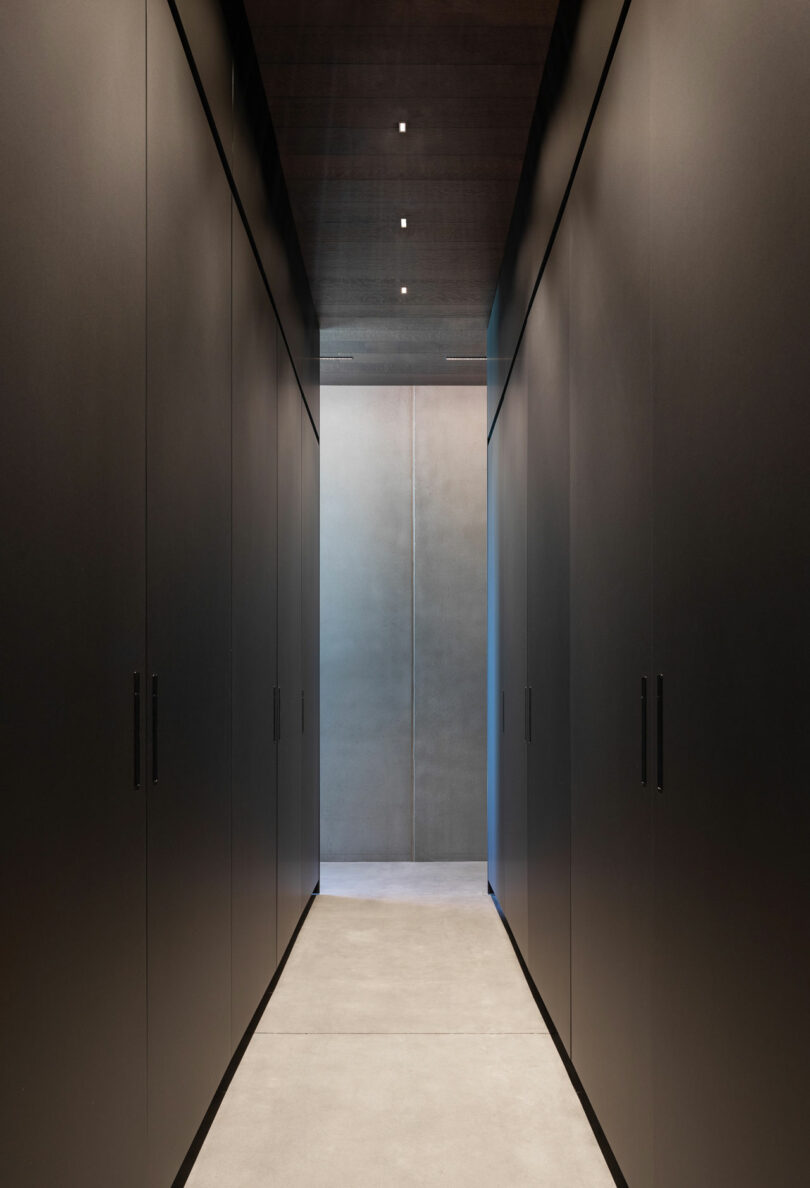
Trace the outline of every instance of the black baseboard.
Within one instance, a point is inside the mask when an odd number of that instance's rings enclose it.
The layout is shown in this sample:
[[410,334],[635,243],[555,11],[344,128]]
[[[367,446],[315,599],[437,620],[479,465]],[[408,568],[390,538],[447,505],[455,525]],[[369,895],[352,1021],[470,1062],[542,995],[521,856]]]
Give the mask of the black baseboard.
[[289,943],[267,988],[264,993],[250,1022],[231,1059],[187,1153],[172,1184],[172,1188],[181,1188],[185,1185],[223,1099],[281,975],[319,889],[319,882],[315,890],[308,900]]
[[489,892],[517,957],[519,964],[539,1010],[562,1061],[608,1167],[618,1188],[629,1188],[591,1103],[562,1040],[529,971],[499,902],[488,883]]

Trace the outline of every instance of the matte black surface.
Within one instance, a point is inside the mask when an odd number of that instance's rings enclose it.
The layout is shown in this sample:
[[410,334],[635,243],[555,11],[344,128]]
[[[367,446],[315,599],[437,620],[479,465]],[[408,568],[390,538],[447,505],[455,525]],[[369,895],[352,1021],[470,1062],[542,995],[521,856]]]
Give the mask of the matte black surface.
[[[810,886],[810,820],[803,759],[810,718],[806,672],[810,658],[807,458],[810,454],[809,360],[805,310],[810,257],[805,229],[810,165],[800,113],[808,108],[810,82],[804,61],[810,18],[806,5],[762,6],[633,0],[527,330],[529,342],[561,237],[571,234],[571,713],[573,782],[572,1057],[628,1183],[666,1188],[803,1184],[807,1177],[806,1140]],[[503,327],[526,312],[519,277],[532,277],[532,227],[541,223],[539,197],[515,248],[519,255],[500,310],[493,310],[493,363],[512,362]],[[494,460],[512,397],[511,381],[489,447]],[[539,177],[555,177],[548,136]],[[639,720],[641,678],[647,676],[646,721]],[[530,674],[536,737],[537,680]],[[646,726],[647,784],[641,783]],[[530,432],[530,469],[539,460]],[[570,81],[581,82],[574,56]]]
[[301,840],[301,860],[302,894],[308,896],[319,881],[320,855],[320,765],[319,761],[320,725],[320,665],[319,546],[320,493],[319,475],[320,453],[319,442],[308,419],[304,418],[302,424],[302,461],[301,484],[302,508],[302,677],[303,699],[302,711]]
[[302,759],[301,699],[303,687],[302,650],[302,417],[306,415],[288,354],[280,340],[277,348],[278,382],[278,681],[280,692],[280,739],[278,745],[277,916],[277,956],[281,955],[289,942],[303,907],[301,858],[302,846]]
[[142,1188],[146,1173],[145,792],[133,787],[133,672],[144,672],[145,631],[144,430],[144,6],[116,0],[101,7],[8,1],[0,9],[0,113],[4,164],[0,172],[2,305],[0,309],[0,486],[3,523],[0,541],[2,708],[0,723],[3,822],[0,856],[3,1045],[0,1099],[0,1182],[17,1188],[62,1184],[67,1188]]
[[233,233],[232,348],[232,763],[231,848],[232,858],[231,1045],[238,1044],[276,968],[276,748],[273,735],[273,705],[276,680],[277,498],[277,421],[276,327],[272,307],[241,221],[234,211]]
[[228,185],[170,13],[164,0],[148,0],[147,177],[147,456],[149,665],[160,681],[160,779],[149,787],[148,858],[149,1184],[162,1188],[173,1178],[230,1058],[230,516],[230,274],[231,200]]
[[245,214],[273,304],[279,317],[300,385],[316,427],[319,419],[318,327],[280,162],[279,155],[242,0],[168,0],[202,91],[234,192]]
[[233,138],[232,132],[233,110],[232,92],[233,64],[229,34],[222,0],[174,0],[174,5],[186,37],[226,156],[231,162]]
[[598,84],[623,7],[624,0],[560,0],[534,114],[491,313],[487,335],[488,427],[492,423],[505,386],[540,268],[545,257],[585,129]]
[[[235,1042],[267,984],[267,973],[245,965],[275,964],[274,804],[248,827],[237,802],[233,839],[245,879],[234,878],[234,940],[238,951],[251,925],[267,939],[236,952],[236,1011],[231,1021],[230,395],[230,191],[173,18],[174,4],[121,0],[80,10],[43,2],[5,5],[2,16],[2,139],[9,161],[0,186],[6,221],[0,260],[9,291],[2,314],[3,660],[5,679],[2,750],[8,784],[3,847],[3,950],[10,964],[1,999],[9,1024],[4,1054],[0,1179],[16,1185],[166,1185],[173,1178],[223,1073]],[[225,157],[232,156],[230,54],[216,5],[181,4],[191,48]],[[289,216],[273,264],[285,325],[317,421],[317,327]],[[240,659],[256,660],[276,635],[275,607],[255,629],[245,616],[276,584],[243,583],[243,534],[234,553],[236,583],[246,598],[236,609],[238,727],[263,708]],[[268,384],[275,389],[275,324],[267,291],[243,239],[241,263],[254,269],[252,297],[264,304],[265,332],[257,338],[237,283],[235,389],[242,392],[241,347],[264,352]],[[260,491],[250,510],[276,531],[275,443],[271,441],[258,478],[269,486],[269,507]],[[264,154],[271,224],[286,200],[277,154]],[[244,526],[249,466],[237,480],[238,524]],[[255,463],[260,433],[247,444]],[[241,142],[244,160],[257,146]]]
[[810,108],[810,8],[797,0],[769,8],[749,1],[712,7],[711,19],[696,19],[695,4],[652,1],[653,337],[652,381],[655,431],[655,671],[664,675],[666,744],[663,794],[654,793],[656,845],[655,1046],[656,1177],[657,1188],[748,1188],[765,1183],[795,1188],[808,1182],[807,1133],[810,953],[810,818],[806,750],[810,729],[810,573],[808,539],[810,520],[810,342],[808,334],[810,155],[803,116]]
[[319,426],[319,359],[318,324],[281,166],[274,128],[271,123],[259,68],[241,0],[223,0],[234,51],[233,176],[250,228],[288,348],[295,363],[295,371],[315,426]]
[[564,1046],[570,1055],[570,861],[569,552],[569,237],[566,230],[558,237],[542,286],[532,310],[525,337],[528,377],[527,431],[527,678],[531,691],[530,744],[527,751],[528,944],[524,957]]
[[651,668],[651,453],[649,277],[649,176],[647,152],[649,65],[644,4],[632,8],[588,139],[563,222],[571,236],[570,392],[571,398],[572,1051],[575,1066],[629,1184],[645,1186],[652,1182],[651,954],[652,934],[652,789],[640,787],[639,678]]
[[528,927],[526,822],[527,818],[525,712],[527,622],[526,585],[526,477],[527,383],[525,351],[519,358],[513,375],[509,405],[505,406],[499,446],[497,507],[499,546],[499,647],[502,705],[502,732],[499,762],[498,824],[501,902],[511,928],[522,951],[527,952]]
[[500,487],[501,427],[497,421],[487,447],[487,871],[489,891],[501,902],[505,896],[501,859],[501,794],[500,779],[502,738],[501,715],[502,695],[501,662],[500,591],[500,514],[499,491]]

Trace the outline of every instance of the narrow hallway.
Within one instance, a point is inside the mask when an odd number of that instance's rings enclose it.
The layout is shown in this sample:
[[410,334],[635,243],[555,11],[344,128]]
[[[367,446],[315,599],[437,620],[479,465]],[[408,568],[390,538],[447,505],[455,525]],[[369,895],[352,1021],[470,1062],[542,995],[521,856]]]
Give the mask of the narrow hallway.
[[486,889],[486,865],[478,862],[447,863],[323,863],[321,889],[207,1137],[188,1182],[191,1188],[252,1188],[256,1186],[477,1185],[598,1188],[613,1181]]

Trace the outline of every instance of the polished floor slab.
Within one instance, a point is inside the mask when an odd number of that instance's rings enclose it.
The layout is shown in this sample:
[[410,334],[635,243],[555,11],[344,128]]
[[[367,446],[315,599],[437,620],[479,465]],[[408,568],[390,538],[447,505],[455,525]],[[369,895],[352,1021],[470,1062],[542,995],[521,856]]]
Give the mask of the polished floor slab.
[[613,1182],[552,1041],[543,1024],[486,889],[485,865],[477,863],[346,863],[321,866],[321,896],[315,902],[266,1011],[229,1088],[188,1182],[194,1188],[298,1188],[430,1185],[601,1188]]

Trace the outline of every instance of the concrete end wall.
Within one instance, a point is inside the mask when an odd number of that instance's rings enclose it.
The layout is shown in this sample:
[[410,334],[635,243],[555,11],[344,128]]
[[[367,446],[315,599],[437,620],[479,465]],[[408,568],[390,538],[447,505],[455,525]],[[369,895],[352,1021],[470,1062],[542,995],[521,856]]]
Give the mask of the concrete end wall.
[[407,860],[412,857],[412,394],[410,388],[323,387],[321,397],[321,859]]
[[484,859],[486,855],[486,392],[485,388],[323,387],[321,394],[321,843],[323,860]]

